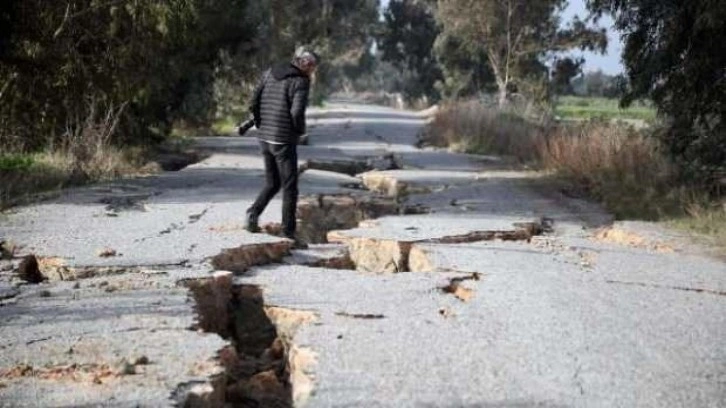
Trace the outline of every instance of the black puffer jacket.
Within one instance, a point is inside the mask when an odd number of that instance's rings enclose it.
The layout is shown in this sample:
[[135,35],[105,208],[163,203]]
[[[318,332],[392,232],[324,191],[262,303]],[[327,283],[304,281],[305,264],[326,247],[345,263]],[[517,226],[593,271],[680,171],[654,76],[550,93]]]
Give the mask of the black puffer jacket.
[[272,68],[266,72],[255,91],[251,109],[255,119],[255,123],[260,130],[259,137],[264,140],[281,143],[297,144],[301,135],[306,132],[305,113],[307,107],[310,82],[308,76],[292,64],[283,64]]

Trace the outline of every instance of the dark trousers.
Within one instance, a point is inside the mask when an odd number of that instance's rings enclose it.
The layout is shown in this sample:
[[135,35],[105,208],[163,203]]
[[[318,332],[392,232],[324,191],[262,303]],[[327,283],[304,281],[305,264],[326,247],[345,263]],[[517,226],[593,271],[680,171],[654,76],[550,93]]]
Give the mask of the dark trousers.
[[294,236],[296,228],[296,211],[298,196],[298,171],[297,146],[293,144],[286,144],[278,145],[260,141],[260,148],[264,159],[266,184],[253,205],[249,210],[253,215],[258,216],[264,211],[269,202],[282,188],[283,192],[282,221],[283,234],[287,236]]

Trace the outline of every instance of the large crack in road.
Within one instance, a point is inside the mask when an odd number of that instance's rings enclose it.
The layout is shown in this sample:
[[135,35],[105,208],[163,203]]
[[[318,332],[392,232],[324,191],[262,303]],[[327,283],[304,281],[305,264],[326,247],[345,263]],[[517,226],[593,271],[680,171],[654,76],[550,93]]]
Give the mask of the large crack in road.
[[[373,194],[364,196],[336,195],[320,195],[301,199],[298,208],[301,236],[314,244],[339,241],[342,245],[327,246],[328,256],[310,257],[299,251],[301,255],[284,258],[292,250],[288,243],[251,245],[226,250],[212,259],[212,264],[218,271],[213,278],[198,279],[187,282],[195,302],[199,329],[216,334],[232,342],[232,347],[220,351],[220,358],[225,370],[224,381],[212,381],[222,389],[200,394],[189,393],[184,406],[191,406],[220,403],[235,406],[288,407],[308,397],[312,389],[313,380],[304,371],[310,367],[294,360],[301,354],[294,342],[294,333],[301,322],[309,323],[317,319],[313,313],[271,308],[265,304],[262,288],[253,285],[233,284],[230,271],[241,274],[253,267],[266,265],[286,259],[286,263],[325,269],[346,269],[371,272],[369,265],[360,265],[361,259],[372,254],[381,255],[387,245],[397,247],[398,253],[391,255],[391,263],[399,260],[392,271],[385,265],[375,272],[410,272],[409,261],[411,248],[417,243],[436,244],[457,244],[484,241],[526,241],[552,227],[541,222],[513,224],[510,231],[473,231],[465,234],[444,236],[415,241],[378,242],[372,246],[360,245],[356,240],[337,240],[337,236],[347,230],[353,229],[388,215],[405,213],[406,204],[397,197],[386,197]],[[480,280],[480,274],[476,273],[463,277],[453,277],[441,290],[465,302],[473,297],[473,290],[461,285],[465,280]],[[335,315],[359,319],[381,319],[386,317],[380,314],[339,312]],[[415,256],[414,265],[419,266],[427,262],[423,251]],[[210,402],[210,398],[220,398],[224,395],[223,402]],[[298,321],[294,330],[289,328],[291,320]]]
[[[305,253],[291,257],[291,243],[287,241],[246,245],[225,249],[207,261],[216,272],[211,277],[184,279],[179,282],[189,290],[194,303],[196,323],[191,329],[216,334],[232,344],[218,351],[218,360],[224,371],[207,380],[181,383],[171,395],[181,406],[231,406],[290,407],[310,396],[314,382],[307,372],[313,363],[312,352],[298,347],[294,342],[294,333],[300,325],[316,320],[315,314],[272,307],[265,304],[262,290],[259,286],[233,283],[233,274],[243,274],[252,268],[281,262],[326,269],[344,269],[378,273],[423,270],[425,252],[414,251],[413,269],[409,264],[412,249],[417,244],[453,244],[492,240],[528,240],[543,229],[538,223],[514,225],[512,231],[473,231],[463,234],[416,240],[374,240],[367,242],[339,237],[347,230],[372,227],[380,217],[429,213],[425,207],[406,205],[406,197],[413,192],[425,192],[429,189],[413,189],[387,176],[386,181],[396,188],[371,185],[370,178],[363,175],[363,190],[357,194],[322,194],[300,198],[298,213],[301,238],[315,245],[332,242],[332,255],[306,257]],[[53,281],[74,281],[131,274],[152,276],[162,274],[165,267],[185,266],[185,262],[175,265],[121,266],[95,267],[70,266],[65,258],[27,256],[21,264],[22,275],[30,282]],[[352,168],[371,171],[373,160],[362,162],[347,162],[342,166],[337,163],[309,162],[308,167],[349,173]],[[472,295],[472,290],[458,285],[465,278],[455,278],[442,290],[466,302]],[[385,317],[379,314],[338,312],[339,316],[361,319],[379,319]],[[190,218],[190,223],[197,223],[208,211],[208,207]],[[370,255],[390,258],[384,263],[370,264]],[[102,282],[101,286],[109,292],[119,290],[118,286]]]
[[[300,146],[302,195],[298,207],[300,237],[312,244],[309,250],[293,250],[290,242],[277,237],[276,214],[267,214],[266,234],[247,234],[238,223],[244,207],[256,195],[261,172],[253,144],[240,139],[199,141],[213,147],[210,158],[174,177],[134,182],[115,193],[98,188],[43,206],[19,210],[2,234],[1,254],[14,258],[0,265],[0,279],[20,271],[32,284],[0,285],[0,399],[14,405],[78,406],[104,403],[166,405],[197,407],[269,407],[362,405],[389,406],[495,405],[634,406],[637,393],[647,406],[705,406],[714,401],[713,379],[719,377],[719,332],[723,325],[721,301],[726,290],[717,277],[724,267],[696,257],[680,260],[678,246],[659,239],[645,241],[611,228],[592,232],[557,201],[531,192],[511,180],[530,175],[510,171],[481,171],[482,161],[446,152],[411,148],[423,119],[386,111],[376,123],[378,113],[344,112],[344,120],[324,122],[307,146]],[[699,393],[681,393],[674,374],[699,380]],[[649,371],[648,383],[628,374],[637,366]],[[65,230],[47,239],[36,223]],[[11,251],[6,241],[15,234],[26,247]],[[140,231],[116,240],[114,234],[133,228]],[[84,232],[104,239],[83,241]],[[65,234],[79,244],[65,244]]]

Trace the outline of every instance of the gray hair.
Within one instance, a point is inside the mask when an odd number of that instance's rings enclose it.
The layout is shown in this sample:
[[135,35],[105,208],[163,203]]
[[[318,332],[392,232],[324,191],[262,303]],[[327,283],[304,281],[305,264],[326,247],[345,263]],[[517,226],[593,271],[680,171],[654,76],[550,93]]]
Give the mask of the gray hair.
[[318,54],[311,50],[306,47],[298,47],[296,50],[293,58],[293,62],[298,63],[306,62],[311,63],[318,66],[320,62],[320,58]]

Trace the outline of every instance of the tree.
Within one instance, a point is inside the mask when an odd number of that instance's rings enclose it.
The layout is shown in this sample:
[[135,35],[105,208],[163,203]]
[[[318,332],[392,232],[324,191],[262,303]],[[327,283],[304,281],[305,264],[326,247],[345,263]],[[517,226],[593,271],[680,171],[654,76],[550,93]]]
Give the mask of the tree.
[[442,77],[441,71],[432,51],[433,46],[439,32],[435,18],[432,3],[419,0],[391,0],[383,15],[384,23],[378,43],[382,54],[382,59],[391,63],[404,73],[403,94],[410,100],[425,96],[439,99],[435,85]]
[[566,0],[438,0],[438,16],[443,32],[458,37],[473,54],[484,52],[494,75],[498,91],[500,107],[505,105],[511,89],[527,77],[529,68],[541,69],[535,62],[541,60],[548,52],[565,51],[575,48],[604,51],[607,44],[607,38],[604,31],[589,27],[582,20],[576,19],[565,29],[560,28],[560,14],[566,4]]
[[36,150],[65,143],[81,127],[104,120],[110,110],[119,118],[114,123],[111,142],[141,144],[158,142],[168,135],[174,123],[183,123],[196,127],[208,125],[222,106],[243,102],[244,91],[272,61],[289,60],[297,45],[314,45],[325,56],[317,91],[345,74],[356,75],[371,47],[378,14],[378,0],[267,0],[259,1],[237,0],[72,0],[54,1],[32,0],[6,0],[0,3],[0,146],[3,152],[11,150]]
[[349,81],[371,70],[370,52],[378,22],[378,0],[262,0],[251,2],[246,11],[245,24],[257,28],[257,35],[240,44],[237,48],[222,56],[222,62],[217,70],[216,87],[217,98],[221,99],[219,116],[243,115],[251,92],[260,74],[271,65],[289,60],[298,46],[311,46],[322,56],[323,62],[317,72],[312,98],[317,103],[332,89],[349,87]]
[[614,75],[609,75],[600,70],[595,70],[579,75],[571,81],[571,84],[573,93],[579,96],[612,98],[614,99],[619,98],[624,95],[627,87],[627,80],[622,74]]
[[561,59],[557,59],[553,65],[552,84],[557,95],[567,95],[573,93],[573,89],[572,80],[580,74],[585,60],[582,58],[575,59],[568,57]]
[[442,73],[442,80],[437,84],[437,88],[444,98],[457,98],[475,95],[482,92],[491,93],[496,91],[494,78],[485,53],[481,51],[473,53],[462,43],[461,39],[443,31],[437,38],[434,47],[434,51]]
[[625,41],[623,59],[629,81],[629,88],[622,101],[625,106],[640,98],[651,98],[660,111],[670,122],[669,129],[661,135],[672,156],[692,176],[713,178],[718,172],[726,169],[726,43],[723,39],[726,28],[726,2],[718,0],[663,1],[658,0],[589,0],[589,8],[597,14],[609,13],[614,16],[616,26],[623,34]]
[[118,143],[144,143],[163,138],[168,132],[175,117],[183,116],[199,122],[207,119],[214,108],[210,90],[220,50],[230,48],[254,35],[256,25],[249,25],[245,17],[247,0],[154,0],[144,1],[122,0],[106,2],[94,0],[48,2],[40,0],[7,0],[0,7],[0,19],[10,23],[3,24],[0,60],[0,145],[3,149],[34,150],[49,144],[63,144],[81,127],[102,121],[108,111],[115,111],[118,117],[112,141]]
[[[350,80],[372,69],[370,63],[370,52],[378,22],[378,0],[264,0],[255,4],[256,12],[262,16],[260,34],[255,42],[253,55],[256,55],[257,72],[271,64],[290,59],[296,47],[303,45],[312,46],[323,58],[323,64],[319,67],[316,77],[313,99],[319,103],[330,88],[350,86]],[[240,64],[249,63],[248,53],[239,53]]]

